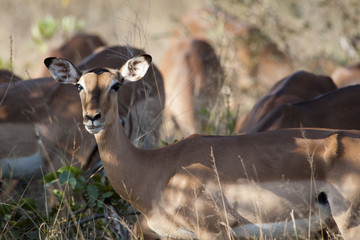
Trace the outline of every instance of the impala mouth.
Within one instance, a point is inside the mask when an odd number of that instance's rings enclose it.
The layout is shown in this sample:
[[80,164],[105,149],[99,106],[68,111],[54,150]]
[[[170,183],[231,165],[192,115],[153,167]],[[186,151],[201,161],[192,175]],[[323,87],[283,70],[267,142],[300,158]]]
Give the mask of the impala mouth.
[[100,132],[103,128],[103,125],[97,125],[99,126],[91,125],[85,125],[86,130],[90,133],[92,134],[96,134]]

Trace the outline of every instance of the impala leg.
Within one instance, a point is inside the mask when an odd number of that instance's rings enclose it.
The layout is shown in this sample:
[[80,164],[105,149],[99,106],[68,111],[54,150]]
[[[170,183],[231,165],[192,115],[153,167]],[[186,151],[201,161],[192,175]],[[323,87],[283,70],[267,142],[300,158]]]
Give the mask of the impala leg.
[[331,210],[333,217],[344,240],[353,239],[358,239],[360,235],[360,189],[354,189],[349,187],[347,190],[339,194],[339,192],[335,193],[336,192],[331,192],[329,199]]
[[163,239],[158,235],[148,226],[146,218],[145,218],[142,214],[134,225],[133,232],[131,239],[136,240],[158,240]]
[[347,211],[343,213],[344,214],[338,216],[334,216],[335,220],[338,224],[339,229],[342,235],[345,240],[350,239],[355,239],[359,238],[360,234],[360,197],[358,197],[356,203],[355,201],[351,203]]

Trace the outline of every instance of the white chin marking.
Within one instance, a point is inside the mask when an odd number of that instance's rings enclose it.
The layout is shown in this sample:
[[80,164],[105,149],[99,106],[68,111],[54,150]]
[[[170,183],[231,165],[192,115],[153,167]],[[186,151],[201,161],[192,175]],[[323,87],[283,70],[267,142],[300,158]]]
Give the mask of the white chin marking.
[[100,132],[102,130],[103,126],[97,126],[99,127],[93,126],[87,126],[85,125],[86,130],[90,133],[92,134],[96,134]]

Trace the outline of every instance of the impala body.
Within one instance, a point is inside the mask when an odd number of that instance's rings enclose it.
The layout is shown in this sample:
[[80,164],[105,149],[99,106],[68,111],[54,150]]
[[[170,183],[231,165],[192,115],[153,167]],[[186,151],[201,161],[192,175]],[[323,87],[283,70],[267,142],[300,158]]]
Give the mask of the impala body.
[[332,72],[331,76],[335,83],[338,87],[343,87],[360,83],[360,63],[358,63],[353,65],[342,67],[338,67]]
[[[73,96],[77,91],[71,87],[62,85],[50,78],[44,78],[42,79],[30,80],[0,85],[0,95],[3,99],[0,109],[0,127],[2,130],[1,141],[3,142],[0,153],[0,164],[5,178],[30,178],[35,172],[39,178],[42,173],[37,169],[41,166],[45,167],[45,171],[52,171],[56,170],[65,163],[70,164],[73,158],[77,159],[86,170],[91,164],[91,158],[96,148],[96,144],[92,137],[84,128],[81,124],[82,116],[78,112],[81,102]],[[59,98],[60,94],[64,97]]]
[[222,84],[223,78],[222,68],[213,48],[209,43],[203,40],[191,38],[178,38],[172,40],[160,67],[164,80],[166,98],[164,123],[165,129],[168,133],[173,133],[176,128],[174,125],[178,127],[180,131],[178,137],[186,137],[197,132],[203,132],[207,125],[209,116],[200,113],[206,110],[211,111],[217,98],[218,93]]
[[[93,34],[81,33],[77,33],[68,40],[62,43],[59,47],[52,49],[45,54],[46,57],[52,57],[50,56],[64,58],[71,60],[74,64],[78,64],[80,62],[85,58],[93,53],[98,47],[104,46],[107,44],[98,36]],[[44,65],[40,65],[35,71],[34,78],[38,78],[51,77],[47,69]]]
[[[215,45],[221,45],[221,51],[219,54],[226,63],[225,69],[231,69],[226,74],[235,75],[234,79],[236,79],[233,88],[237,87],[244,88],[248,90],[255,86],[254,78],[258,79],[264,86],[270,86],[279,79],[291,73],[294,68],[292,59],[279,49],[275,43],[261,32],[259,28],[229,13],[217,6],[208,5],[187,12],[181,19],[181,23],[183,35],[207,40]],[[219,21],[222,25],[219,29]],[[230,60],[226,61],[227,57]]]
[[100,68],[81,71],[70,62],[64,59],[52,58],[45,59],[45,63],[55,79],[63,83],[77,84],[82,105],[83,121],[86,129],[95,136],[103,164],[110,181],[117,192],[143,214],[136,226],[136,236],[148,239],[164,238],[183,239],[224,239],[263,236],[275,238],[292,237],[309,238],[334,218],[344,239],[352,239],[360,234],[360,220],[359,216],[360,198],[360,155],[357,150],[360,143],[360,131],[314,130],[283,130],[237,136],[192,136],[172,145],[158,149],[146,150],[136,148],[128,139],[123,128],[118,120],[117,107],[117,93],[123,84],[139,80],[150,66],[151,59],[150,55],[140,55],[129,60],[119,69]]
[[20,81],[23,80],[12,72],[8,70],[4,69],[0,69],[0,84],[12,82]]
[[318,75],[303,71],[298,71],[276,83],[270,90],[268,94],[263,97],[259,100],[248,114],[237,122],[235,131],[240,132],[247,133],[270,112],[276,107],[280,105],[301,102],[311,100],[320,95],[336,89],[338,89],[330,77]]
[[309,101],[305,101],[299,103],[279,105],[270,112],[250,130],[247,132],[257,132],[285,128],[313,127],[318,128],[345,129],[355,129],[360,130],[360,98],[360,85],[354,85],[335,90],[329,92]]

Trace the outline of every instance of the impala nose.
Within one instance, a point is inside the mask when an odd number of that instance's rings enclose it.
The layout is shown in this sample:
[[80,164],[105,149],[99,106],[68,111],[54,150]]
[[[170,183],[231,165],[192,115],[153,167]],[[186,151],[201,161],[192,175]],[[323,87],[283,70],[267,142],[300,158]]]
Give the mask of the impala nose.
[[87,120],[91,120],[93,122],[101,118],[101,114],[99,113],[97,113],[93,116],[88,115],[90,114],[86,114],[86,118]]

